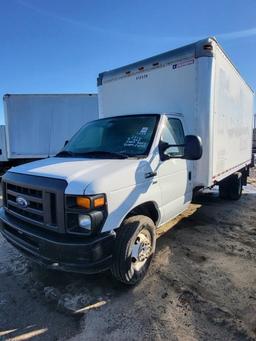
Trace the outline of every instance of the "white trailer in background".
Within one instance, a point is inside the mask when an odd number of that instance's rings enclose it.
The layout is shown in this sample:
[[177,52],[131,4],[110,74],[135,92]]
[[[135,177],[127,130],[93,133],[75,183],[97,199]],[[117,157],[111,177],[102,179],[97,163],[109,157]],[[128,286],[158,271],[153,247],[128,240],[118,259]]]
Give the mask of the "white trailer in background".
[[82,127],[86,122],[98,119],[98,100],[96,94],[37,94],[33,95],[25,94],[7,94],[3,97],[5,120],[5,126],[0,127],[0,139],[2,154],[0,154],[0,161],[2,168],[8,168],[13,165],[20,164],[30,160],[45,158],[52,156],[59,152],[64,145],[65,141],[70,139],[74,133]]

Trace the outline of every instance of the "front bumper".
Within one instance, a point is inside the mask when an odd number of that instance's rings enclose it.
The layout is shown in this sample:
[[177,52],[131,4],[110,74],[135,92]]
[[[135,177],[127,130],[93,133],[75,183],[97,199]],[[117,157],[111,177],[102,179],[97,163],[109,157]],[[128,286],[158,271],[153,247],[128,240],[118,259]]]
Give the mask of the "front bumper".
[[74,272],[80,272],[89,274],[96,273],[109,269],[112,263],[112,254],[116,235],[114,231],[94,237],[75,237],[65,234],[54,233],[20,221],[13,217],[6,214],[2,207],[0,210],[0,231],[5,238],[13,245],[27,256],[36,262],[44,265],[48,268]]

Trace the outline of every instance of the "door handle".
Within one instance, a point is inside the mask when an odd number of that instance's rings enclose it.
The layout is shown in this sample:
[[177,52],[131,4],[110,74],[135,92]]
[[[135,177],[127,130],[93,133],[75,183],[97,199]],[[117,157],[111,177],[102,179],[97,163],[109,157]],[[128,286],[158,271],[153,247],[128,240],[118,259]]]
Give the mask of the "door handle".
[[157,172],[156,171],[154,172],[145,173],[145,177],[146,179],[149,178],[153,177],[157,175]]

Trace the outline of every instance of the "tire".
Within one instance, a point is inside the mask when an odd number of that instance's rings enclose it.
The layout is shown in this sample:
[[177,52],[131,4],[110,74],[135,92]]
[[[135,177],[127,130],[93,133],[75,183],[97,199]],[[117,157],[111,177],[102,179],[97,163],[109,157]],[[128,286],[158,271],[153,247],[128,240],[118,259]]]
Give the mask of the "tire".
[[136,215],[125,220],[118,231],[113,256],[112,275],[119,281],[128,285],[134,285],[144,278],[155,251],[156,239],[155,225],[151,219],[142,215]]
[[219,185],[219,195],[222,199],[237,200],[241,198],[243,185],[242,184],[242,175],[240,172],[236,172],[220,182]]
[[239,172],[232,174],[230,177],[229,197],[229,199],[234,200],[239,200],[242,194],[242,187],[243,189],[242,182],[242,174]]
[[225,200],[229,198],[228,191],[228,181],[224,181],[227,179],[225,179],[219,183],[219,195],[221,199],[225,199]]

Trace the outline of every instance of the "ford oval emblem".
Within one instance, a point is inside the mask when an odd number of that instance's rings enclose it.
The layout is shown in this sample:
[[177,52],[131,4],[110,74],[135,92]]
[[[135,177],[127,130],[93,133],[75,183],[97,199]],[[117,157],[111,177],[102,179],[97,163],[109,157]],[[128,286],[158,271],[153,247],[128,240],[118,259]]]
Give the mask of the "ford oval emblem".
[[27,208],[29,204],[27,200],[23,197],[19,196],[16,197],[16,202],[19,206],[23,208]]

